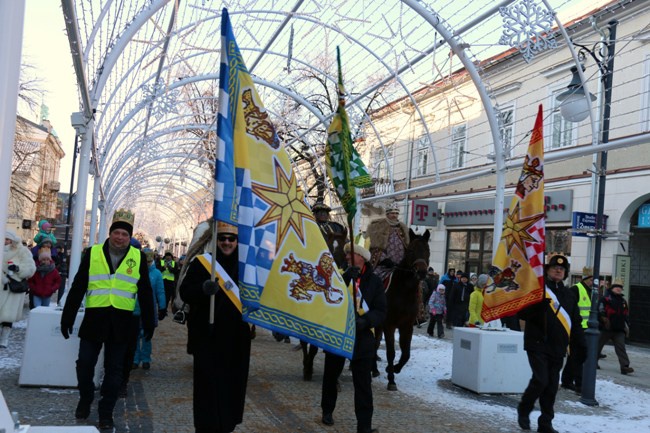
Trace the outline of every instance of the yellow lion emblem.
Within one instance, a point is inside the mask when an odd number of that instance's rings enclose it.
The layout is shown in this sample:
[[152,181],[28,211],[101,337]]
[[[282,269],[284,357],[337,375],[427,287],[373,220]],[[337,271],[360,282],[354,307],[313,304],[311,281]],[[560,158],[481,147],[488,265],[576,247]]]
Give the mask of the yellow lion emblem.
[[279,148],[279,140],[272,124],[268,119],[269,115],[258,107],[255,103],[251,89],[248,89],[242,92],[243,109],[246,126],[246,132],[261,141],[265,142],[270,146],[275,149]]
[[[318,265],[315,266],[310,263],[295,260],[293,254],[289,254],[289,259],[285,258],[281,271],[297,274],[299,278],[293,280],[290,284],[290,296],[299,301],[304,300],[310,301],[313,297],[312,293],[322,293],[325,299],[328,304],[338,304],[342,302],[343,298],[343,291],[331,286],[331,278],[334,271],[333,259],[330,253],[323,253],[320,258]],[[336,299],[332,296],[335,294],[339,295]]]

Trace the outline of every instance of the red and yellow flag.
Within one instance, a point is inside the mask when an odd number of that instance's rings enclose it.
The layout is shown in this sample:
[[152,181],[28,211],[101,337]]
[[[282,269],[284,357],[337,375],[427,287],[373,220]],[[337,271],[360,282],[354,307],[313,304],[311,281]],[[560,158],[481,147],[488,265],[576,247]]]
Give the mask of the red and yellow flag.
[[482,317],[486,322],[514,314],[527,306],[540,301],[544,296],[545,211],[544,207],[543,138],[543,110],[540,104],[527,153],[510,207],[505,210],[506,214],[501,237],[489,274],[492,280],[486,288],[482,310]]

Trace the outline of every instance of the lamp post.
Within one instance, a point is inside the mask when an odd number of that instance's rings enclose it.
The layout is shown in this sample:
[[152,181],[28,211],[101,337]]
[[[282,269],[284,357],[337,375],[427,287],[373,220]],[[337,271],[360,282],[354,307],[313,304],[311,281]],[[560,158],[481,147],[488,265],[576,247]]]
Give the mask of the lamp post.
[[[598,329],[598,315],[600,260],[602,240],[605,234],[604,219],[604,209],[607,165],[607,152],[603,151],[598,154],[598,181],[597,211],[594,248],[593,269],[594,275],[591,296],[591,307],[585,337],[587,348],[587,356],[583,368],[582,392],[580,402],[590,406],[595,406],[599,403],[595,398],[595,387],[597,363],[597,349],[600,333]],[[600,144],[609,142],[609,130],[614,64],[616,29],[618,22],[613,20],[608,23],[608,35],[607,40],[598,42],[590,49],[574,42],[573,44],[580,48],[579,55],[582,61],[589,55],[595,61],[600,71],[600,77],[604,93],[602,104],[602,117],[600,125]],[[556,98],[562,102],[561,112],[566,119],[573,122],[584,120],[587,116],[586,104],[590,104],[578,77],[576,83],[577,68],[573,67],[572,71],[574,76],[566,91]],[[591,100],[595,99],[592,94],[588,96]],[[583,102],[576,102],[579,98]]]

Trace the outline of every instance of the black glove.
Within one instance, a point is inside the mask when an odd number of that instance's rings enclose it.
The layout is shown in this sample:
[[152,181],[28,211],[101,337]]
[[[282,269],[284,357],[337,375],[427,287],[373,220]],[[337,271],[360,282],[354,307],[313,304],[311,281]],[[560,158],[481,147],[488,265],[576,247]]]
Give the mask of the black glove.
[[203,293],[209,296],[216,294],[219,289],[218,280],[219,279],[215,279],[215,281],[207,280],[203,281],[202,287]]
[[152,338],[154,333],[154,329],[152,328],[150,329],[143,329],[143,336],[145,341],[147,342],[151,341]]
[[363,316],[361,316],[356,318],[356,330],[358,331],[362,331],[369,328],[370,324],[368,320]]
[[353,266],[351,266],[347,268],[347,269],[344,273],[344,277],[345,277],[352,279],[357,279],[359,276],[361,271],[359,267]]
[[161,310],[158,310],[158,320],[161,321],[167,316],[167,310],[163,309],[159,309]]
[[69,339],[70,334],[72,334],[73,330],[73,325],[71,324],[67,324],[61,323],[61,332],[62,336],[66,339]]
[[19,266],[15,264],[10,264],[7,269],[10,271],[15,272],[19,272]]

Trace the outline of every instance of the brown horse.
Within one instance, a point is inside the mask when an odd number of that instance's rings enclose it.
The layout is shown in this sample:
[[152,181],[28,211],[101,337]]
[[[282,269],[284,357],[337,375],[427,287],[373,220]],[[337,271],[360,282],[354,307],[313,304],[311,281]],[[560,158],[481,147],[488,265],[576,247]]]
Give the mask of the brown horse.
[[[381,341],[382,330],[385,338],[387,360],[388,390],[398,390],[393,376],[400,372],[410,358],[410,353],[413,328],[418,312],[418,293],[421,280],[425,278],[428,266],[430,253],[429,244],[430,233],[427,229],[423,235],[417,235],[410,229],[410,242],[406,250],[404,259],[393,269],[390,280],[390,284],[386,290],[387,304],[387,316],[382,328],[376,330],[376,339],[378,348]],[[399,343],[401,354],[398,364],[394,364],[395,354],[395,329],[399,329]],[[375,370],[372,375],[379,375]]]

